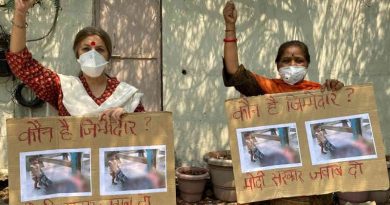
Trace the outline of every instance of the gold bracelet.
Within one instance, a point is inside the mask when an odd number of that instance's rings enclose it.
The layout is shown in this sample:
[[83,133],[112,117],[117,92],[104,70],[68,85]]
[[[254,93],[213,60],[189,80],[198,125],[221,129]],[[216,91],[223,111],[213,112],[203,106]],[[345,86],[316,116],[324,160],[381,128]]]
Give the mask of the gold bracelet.
[[18,28],[22,29],[26,29],[28,26],[27,22],[26,21],[25,25],[16,24],[13,19],[11,21],[12,25]]

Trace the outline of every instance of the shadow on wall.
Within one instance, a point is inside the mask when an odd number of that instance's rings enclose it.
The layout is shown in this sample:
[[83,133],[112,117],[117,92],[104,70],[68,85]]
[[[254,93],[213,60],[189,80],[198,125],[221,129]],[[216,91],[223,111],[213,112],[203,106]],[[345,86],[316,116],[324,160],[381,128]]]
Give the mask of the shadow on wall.
[[143,98],[143,103],[147,111],[157,111],[161,110],[161,57],[160,53],[161,47],[161,35],[160,0],[154,0],[135,1],[129,4],[128,1],[122,0],[120,1],[101,1],[100,6],[100,17],[96,23],[109,32],[113,42],[113,54],[121,57],[121,59],[115,58],[112,59],[112,70],[111,74],[115,76],[120,80],[127,82],[137,87],[145,94]]
[[[307,43],[312,57],[308,79],[322,82],[329,78],[336,78],[348,84],[357,84],[373,82],[376,88],[379,108],[383,120],[390,115],[390,110],[385,109],[385,102],[390,101],[390,85],[388,65],[390,59],[389,40],[390,3],[386,1],[370,1],[360,0],[336,2],[332,1],[314,1],[304,0],[290,1],[286,0],[276,1],[239,0],[235,1],[239,16],[237,23],[237,31],[240,63],[244,64],[250,70],[272,77],[277,77],[274,61],[278,46],[286,40],[298,39]],[[167,0],[163,2],[163,71],[164,109],[174,113],[175,138],[175,145],[178,158],[184,161],[200,161],[203,154],[207,151],[224,148],[229,148],[227,133],[227,123],[224,111],[224,101],[229,98],[239,96],[235,91],[224,87],[221,74],[224,31],[224,20],[222,14],[225,1],[209,0],[205,1]]]

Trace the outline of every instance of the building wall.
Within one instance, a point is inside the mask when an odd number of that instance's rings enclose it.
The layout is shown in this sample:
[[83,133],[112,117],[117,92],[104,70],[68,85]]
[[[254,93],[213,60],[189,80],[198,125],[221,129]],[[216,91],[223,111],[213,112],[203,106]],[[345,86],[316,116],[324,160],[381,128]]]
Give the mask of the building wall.
[[[65,1],[60,1],[62,10],[60,10],[56,29],[51,35],[43,40],[35,42],[27,43],[27,45],[34,57],[44,65],[51,68],[59,73],[66,74],[77,74],[79,71],[79,67],[75,59],[72,48],[73,44],[73,38],[78,31],[85,26],[92,24],[93,9],[92,0],[67,0]],[[6,126],[5,122],[7,118],[18,117],[33,117],[55,115],[56,111],[46,104],[42,108],[34,109],[26,108],[13,103],[12,98],[12,93],[18,82],[8,77],[0,77],[0,125],[1,129],[0,136],[0,148],[3,152],[0,152],[0,172],[6,172],[8,167],[8,162],[6,137]],[[37,7],[33,8],[28,16],[27,38],[30,39],[40,37],[47,33],[51,26],[54,15],[54,5],[48,1],[44,1],[44,7]],[[1,9],[0,16],[0,23],[7,31],[11,31],[11,26],[12,12],[7,12]]]
[[[310,50],[312,61],[309,68],[307,79],[322,82],[329,78],[338,79],[348,85],[373,83],[378,107],[382,133],[389,153],[390,149],[390,127],[384,123],[390,121],[390,110],[387,105],[390,100],[390,70],[388,66],[390,62],[390,8],[390,2],[385,0],[354,0],[350,1],[334,0],[275,0],[269,1],[247,0],[235,0],[238,12],[237,31],[238,39],[239,59],[248,69],[269,77],[278,77],[274,61],[278,47],[282,43],[289,40],[296,39],[306,42]],[[221,74],[223,50],[224,22],[222,11],[226,1],[217,0],[192,1],[188,0],[163,0],[163,102],[164,110],[173,111],[176,154],[177,161],[188,164],[196,164],[202,162],[202,157],[206,152],[221,149],[229,149],[227,122],[224,111],[224,100],[240,96],[234,89],[224,87]]]

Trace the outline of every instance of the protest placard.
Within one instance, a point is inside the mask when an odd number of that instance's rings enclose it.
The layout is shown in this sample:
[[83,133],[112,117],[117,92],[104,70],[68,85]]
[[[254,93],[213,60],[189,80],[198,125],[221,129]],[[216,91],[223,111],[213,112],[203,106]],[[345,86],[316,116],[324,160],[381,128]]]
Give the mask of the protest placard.
[[127,114],[119,122],[104,118],[100,121],[95,117],[58,117],[11,119],[7,119],[7,129],[9,165],[9,182],[10,204],[41,205],[96,205],[131,205],[176,204],[174,158],[172,114],[168,112],[157,112],[153,113],[139,113]]
[[225,103],[226,111],[229,124],[229,133],[235,183],[238,202],[243,203],[286,197],[316,195],[339,191],[346,192],[373,190],[386,190],[389,186],[384,146],[379,123],[374,93],[372,85],[363,85],[359,86],[347,86],[336,92],[315,90],[276,94],[228,100]]

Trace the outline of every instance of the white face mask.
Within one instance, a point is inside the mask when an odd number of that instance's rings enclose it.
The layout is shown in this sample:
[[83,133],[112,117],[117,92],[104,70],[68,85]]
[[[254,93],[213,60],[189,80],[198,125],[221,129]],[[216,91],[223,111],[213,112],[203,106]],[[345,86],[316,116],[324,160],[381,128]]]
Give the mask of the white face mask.
[[307,72],[307,68],[303,66],[288,66],[279,69],[279,73],[284,82],[288,84],[293,85],[302,80],[303,80]]
[[82,72],[91,77],[96,77],[100,76],[103,72],[105,68],[108,63],[103,56],[94,49],[82,54],[77,61],[80,63]]

